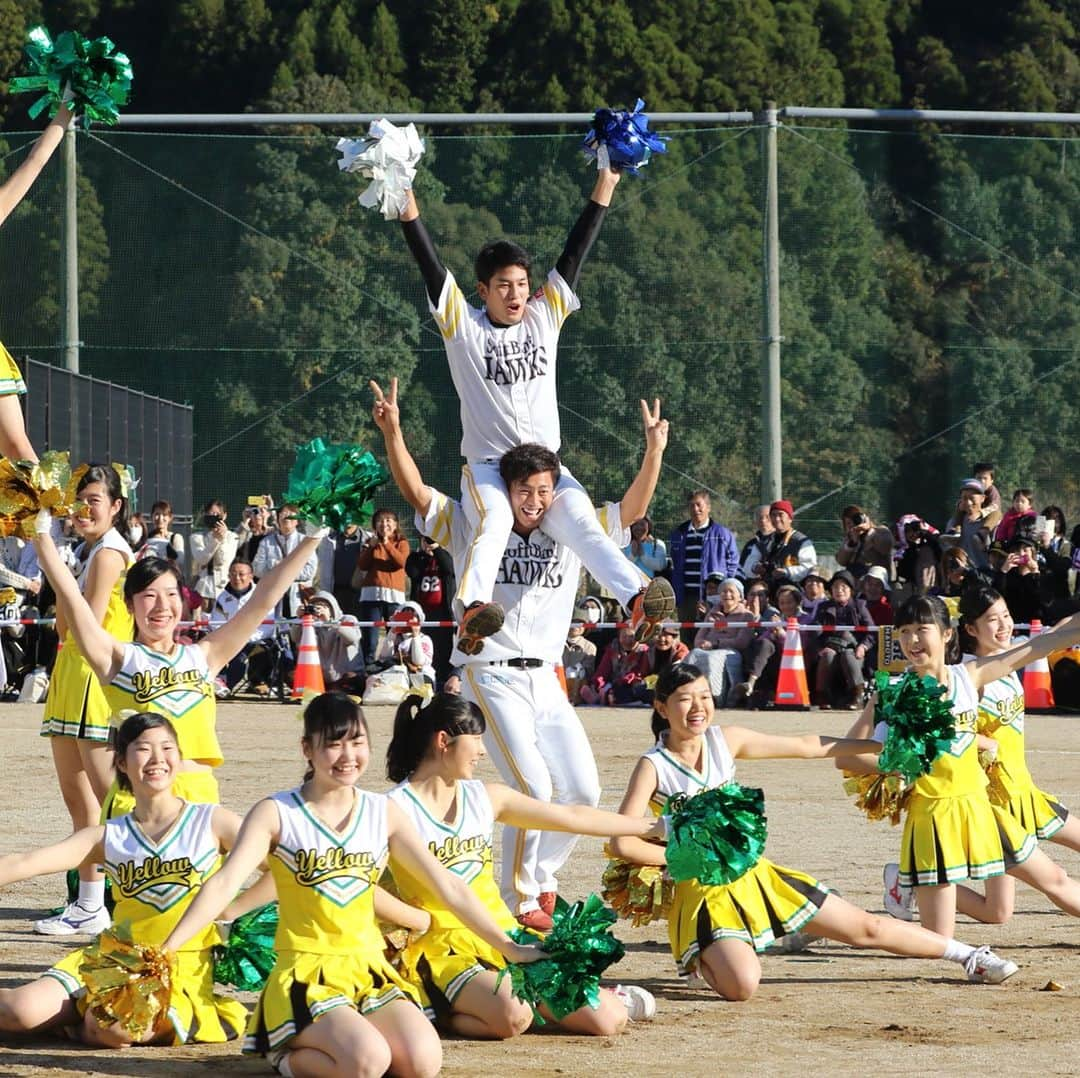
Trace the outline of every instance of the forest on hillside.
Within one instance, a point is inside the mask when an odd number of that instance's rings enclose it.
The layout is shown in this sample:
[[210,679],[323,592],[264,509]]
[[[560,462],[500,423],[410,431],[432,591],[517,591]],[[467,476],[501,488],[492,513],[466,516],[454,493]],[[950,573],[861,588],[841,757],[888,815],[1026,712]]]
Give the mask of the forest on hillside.
[[[996,460],[1002,487],[1035,485],[1039,504],[1056,500],[1072,521],[1080,512],[1080,396],[1075,392],[1080,318],[1080,168],[1072,129],[790,124],[779,133],[785,494],[828,536],[837,506],[859,501],[883,518],[912,509],[940,523],[975,457]],[[650,111],[759,109],[767,99],[790,105],[1064,111],[1080,110],[1080,2],[940,0],[531,0],[379,2],[352,0],[0,0],[0,76],[17,74],[26,28],[37,23],[110,36],[131,56],[136,75],[131,112],[587,111],[644,97]],[[223,493],[235,502],[265,485],[280,491],[295,443],[317,435],[378,445],[368,415],[367,379],[398,375],[411,439],[434,482],[456,490],[458,409],[420,283],[395,225],[356,205],[361,181],[336,169],[335,137],[360,133],[303,127],[223,132],[96,130],[79,138],[83,371],[196,405],[196,498]],[[675,431],[654,515],[663,529],[679,520],[687,487],[708,486],[743,533],[759,488],[762,216],[761,129],[671,125],[668,152],[622,184],[581,283],[582,310],[563,330],[559,370],[566,460],[598,498],[618,498],[638,457],[638,397],[661,395]],[[441,253],[463,283],[482,241],[506,233],[533,250],[539,273],[552,264],[592,182],[578,131],[492,128],[429,129],[417,194]],[[0,334],[15,354],[56,360],[59,177],[55,165],[6,228],[0,259],[6,294]],[[33,136],[25,97],[2,97],[6,152],[13,156]]]

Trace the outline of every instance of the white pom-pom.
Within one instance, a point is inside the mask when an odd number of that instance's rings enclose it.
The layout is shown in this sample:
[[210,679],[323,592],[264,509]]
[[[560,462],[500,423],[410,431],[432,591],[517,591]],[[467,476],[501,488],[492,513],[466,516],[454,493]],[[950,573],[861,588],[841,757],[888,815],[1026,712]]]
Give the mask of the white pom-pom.
[[402,129],[384,118],[370,123],[368,138],[359,140],[339,139],[335,148],[343,155],[337,164],[342,171],[357,172],[373,181],[359,197],[360,204],[368,208],[378,206],[386,220],[398,219],[406,206],[408,192],[416,175],[416,166],[424,151],[424,144],[412,122]]

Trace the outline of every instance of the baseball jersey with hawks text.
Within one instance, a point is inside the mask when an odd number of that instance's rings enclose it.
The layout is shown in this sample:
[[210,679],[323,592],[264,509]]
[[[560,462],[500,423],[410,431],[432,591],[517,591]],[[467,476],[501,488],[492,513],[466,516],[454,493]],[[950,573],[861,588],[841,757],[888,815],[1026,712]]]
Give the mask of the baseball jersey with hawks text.
[[452,274],[448,270],[437,306],[428,301],[443,338],[453,381],[459,397],[463,434],[461,453],[468,461],[500,457],[508,450],[523,443],[538,443],[557,452],[561,442],[556,385],[557,337],[566,318],[581,307],[579,299],[557,270],[553,269],[542,287],[528,300],[522,321],[512,326],[495,326],[489,319],[485,309],[470,306]]
[[[517,657],[537,658],[556,665],[560,662],[576,596],[581,564],[576,554],[546,534],[541,526],[525,538],[512,530],[506,544],[491,598],[504,607],[505,619],[501,631],[485,639],[482,657],[469,657],[455,649],[451,661],[456,665],[477,661],[485,663]],[[472,537],[462,505],[430,487],[431,500],[426,518],[417,514],[416,527],[446,548],[454,560],[457,571],[462,574]],[[620,548],[630,542],[617,503],[607,503],[598,512],[599,523]]]

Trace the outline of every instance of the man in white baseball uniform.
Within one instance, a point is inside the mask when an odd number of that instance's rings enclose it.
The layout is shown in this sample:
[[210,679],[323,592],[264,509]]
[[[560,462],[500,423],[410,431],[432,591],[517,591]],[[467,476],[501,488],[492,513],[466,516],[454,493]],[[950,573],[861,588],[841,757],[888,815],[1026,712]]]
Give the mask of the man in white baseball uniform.
[[[459,564],[454,609],[461,627],[457,648],[468,655],[484,649],[484,639],[499,630],[504,612],[493,596],[507,539],[515,522],[498,462],[509,449],[531,442],[558,453],[561,439],[556,383],[558,335],[567,317],[581,306],[575,291],[580,270],[596,238],[621,174],[609,168],[601,169],[589,202],[568,236],[563,253],[539,290],[530,296],[530,256],[519,245],[502,239],[485,245],[476,257],[475,274],[483,309],[470,306],[451,272],[443,265],[424,226],[412,191],[401,219],[405,239],[424,276],[429,307],[441,332],[459,400],[463,437],[462,508],[475,537]],[[637,639],[648,640],[676,608],[672,587],[662,576],[651,581],[626,558],[601,525],[588,495],[563,465],[555,494],[545,513],[545,533],[577,555],[591,574],[627,608]]]
[[[598,773],[587,737],[556,676],[573,610],[581,563],[577,555],[547,533],[547,515],[556,496],[560,467],[557,455],[541,445],[528,444],[511,448],[499,461],[514,518],[513,532],[505,543],[493,594],[506,612],[501,629],[489,637],[482,657],[455,650],[452,661],[462,667],[462,694],[482,708],[486,722],[485,747],[505,781],[530,796],[570,804],[598,804],[600,791]],[[406,445],[400,426],[395,378],[386,397],[374,382],[374,420],[384,435],[391,472],[401,492],[416,511],[416,528],[445,546],[458,565],[468,557],[473,532],[461,504],[426,485]],[[503,835],[502,897],[525,926],[549,929],[557,891],[557,872],[571,854],[577,836],[507,827]],[[658,401],[651,410],[642,402],[646,447],[642,466],[620,504],[607,504],[596,514],[599,524],[616,542],[625,545],[624,519],[636,519],[643,515],[654,492],[667,439],[668,422],[660,418]]]

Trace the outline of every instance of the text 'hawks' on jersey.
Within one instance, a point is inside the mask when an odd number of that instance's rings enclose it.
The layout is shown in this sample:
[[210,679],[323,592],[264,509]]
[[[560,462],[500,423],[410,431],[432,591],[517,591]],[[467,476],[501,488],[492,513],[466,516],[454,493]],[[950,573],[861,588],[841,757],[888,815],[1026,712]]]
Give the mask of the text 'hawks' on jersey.
[[[542,526],[525,537],[511,531],[505,548],[491,598],[502,605],[506,614],[502,630],[486,639],[482,655],[478,658],[464,655],[455,649],[451,660],[457,665],[472,662],[488,663],[515,657],[534,657],[556,665],[561,661],[568,626],[571,620],[581,566],[578,556],[545,533]],[[416,529],[444,547],[452,556],[459,579],[464,576],[473,536],[461,504],[430,487],[431,499],[426,516],[415,516]],[[619,547],[629,543],[629,533],[623,528],[619,504],[607,503],[597,513],[601,526]]]

